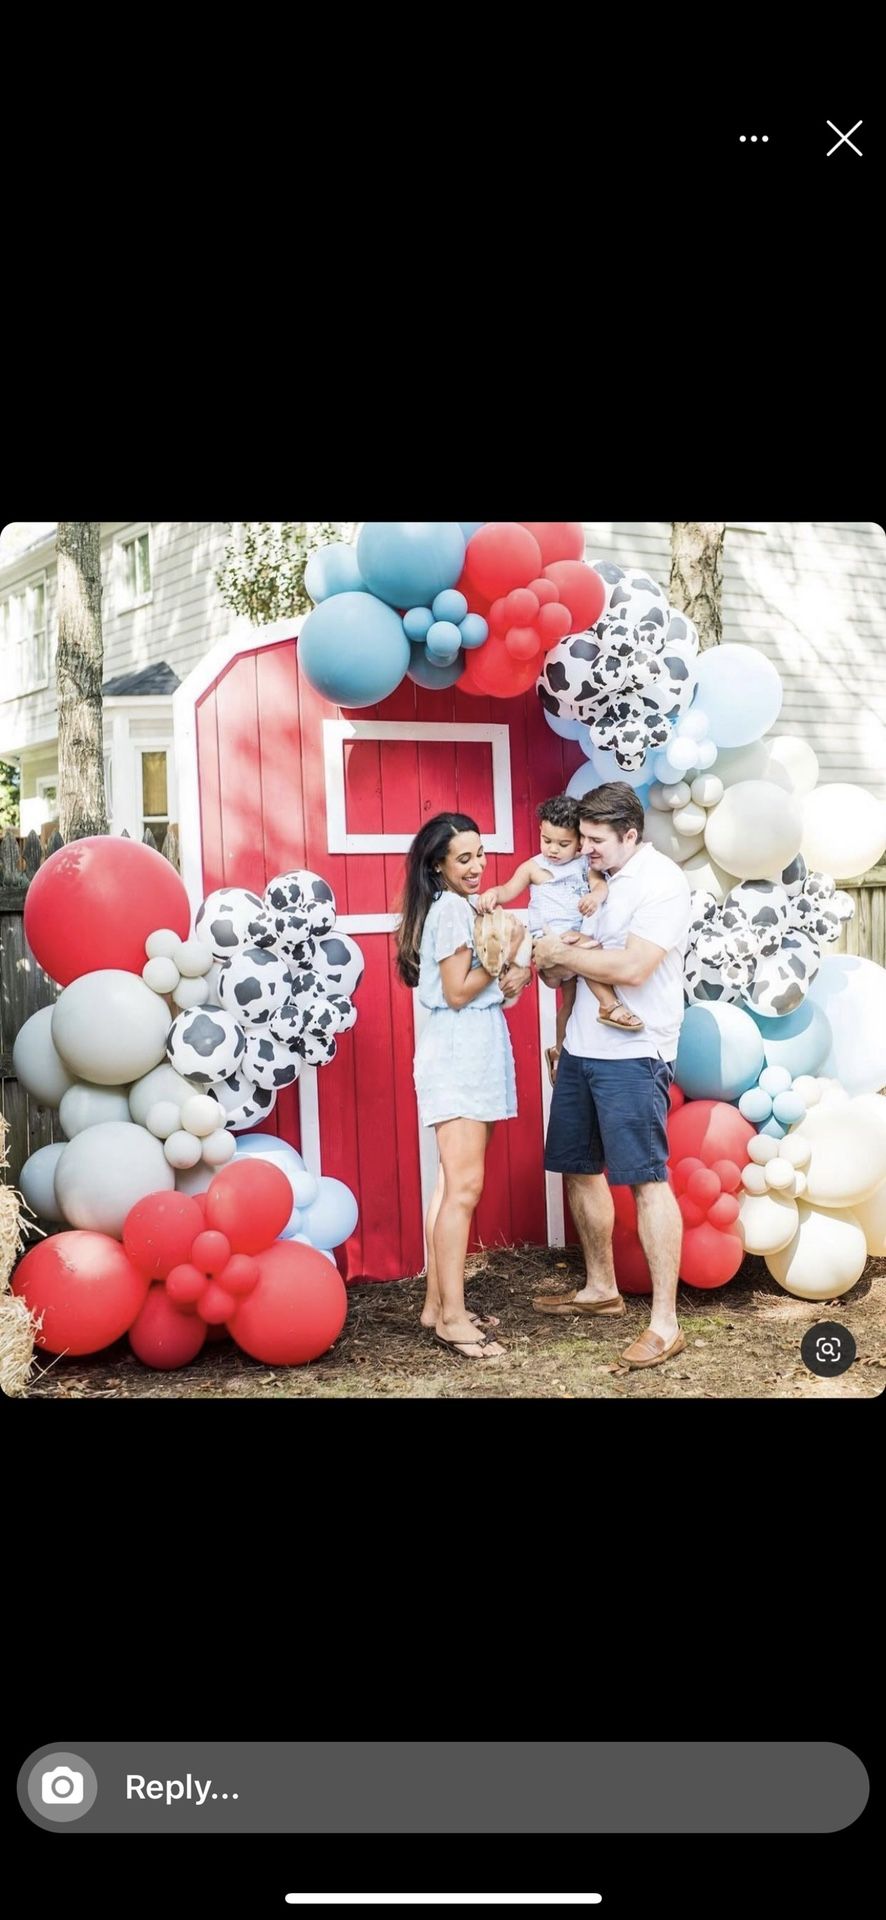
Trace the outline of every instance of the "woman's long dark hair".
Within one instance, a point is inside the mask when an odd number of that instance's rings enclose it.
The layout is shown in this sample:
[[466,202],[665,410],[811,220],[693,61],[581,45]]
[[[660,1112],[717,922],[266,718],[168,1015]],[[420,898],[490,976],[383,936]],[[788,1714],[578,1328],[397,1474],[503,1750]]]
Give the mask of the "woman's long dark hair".
[[442,890],[442,880],[436,869],[446,854],[450,841],[459,833],[472,832],[479,834],[477,823],[470,817],[455,812],[438,815],[426,822],[416,835],[407,855],[400,921],[397,933],[397,967],[402,980],[410,987],[416,987],[419,977],[419,951],[425,921],[429,908]]

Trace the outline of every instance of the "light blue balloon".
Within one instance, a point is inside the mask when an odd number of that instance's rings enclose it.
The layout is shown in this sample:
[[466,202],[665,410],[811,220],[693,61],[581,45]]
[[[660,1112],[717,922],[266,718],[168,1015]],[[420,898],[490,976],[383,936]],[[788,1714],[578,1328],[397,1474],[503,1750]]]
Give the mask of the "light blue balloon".
[[583,798],[584,794],[596,788],[600,783],[597,771],[593,763],[589,761],[583,764],[573,773],[566,787],[566,792],[569,796],[579,800]]
[[447,665],[439,665],[430,660],[425,645],[416,642],[411,648],[411,655],[408,676],[416,685],[428,689],[442,690],[455,684],[463,674],[465,665],[464,655],[460,652],[454,661]]
[[771,1097],[788,1092],[791,1085],[792,1075],[782,1064],[767,1064],[760,1076],[759,1084]]
[[403,624],[404,630],[410,642],[424,641],[430,628],[435,620],[431,609],[424,607],[416,607],[407,611],[403,618]]
[[778,1122],[787,1127],[797,1124],[805,1118],[807,1109],[803,1100],[800,1096],[792,1091],[786,1091],[776,1096],[773,1102],[773,1115]]
[[695,664],[697,675],[697,703],[708,716],[711,738],[719,748],[732,748],[758,741],[772,726],[780,713],[784,691],[781,680],[773,664],[761,650],[747,644],[727,643],[707,650],[699,655]]
[[466,541],[458,523],[416,523],[370,522],[364,525],[357,542],[357,556],[360,573],[370,591],[392,606],[402,608],[431,604],[438,593],[456,584],[463,568]]
[[785,1137],[787,1130],[775,1117],[772,1117],[762,1126],[758,1130],[759,1134],[779,1140]]
[[459,523],[466,544],[472,537],[475,532],[486,523]]
[[756,1126],[769,1119],[772,1113],[773,1105],[770,1095],[759,1087],[753,1087],[741,1095],[738,1101],[739,1112],[748,1121]]
[[[358,707],[380,703],[399,685],[410,665],[410,645],[403,628],[403,621],[391,608],[371,593],[345,592],[322,603],[310,613],[302,626],[298,642],[298,661],[310,685],[324,697],[343,707]],[[411,604],[415,596],[403,596]]]
[[635,770],[627,770],[620,767],[612,752],[593,747],[589,757],[598,774],[597,784],[620,782],[628,785],[637,790],[642,787],[651,785],[653,776],[648,755],[642,768]]
[[305,1164],[301,1155],[291,1144],[275,1135],[263,1133],[237,1134],[235,1145],[235,1153],[237,1157],[248,1157],[253,1154],[263,1158],[289,1158],[294,1162],[297,1169],[304,1170]]
[[313,1205],[304,1212],[304,1229],[317,1249],[332,1249],[342,1244],[354,1231],[359,1215],[357,1200],[352,1192],[344,1183],[330,1177],[321,1177],[319,1196]]
[[452,621],[438,620],[430,627],[426,639],[427,650],[430,658],[438,664],[448,664],[456,658],[461,644],[460,630]]
[[546,707],[541,708],[546,722],[549,727],[558,737],[571,740],[578,740],[584,732],[588,731],[583,722],[577,718],[569,718],[553,715]]
[[347,543],[337,542],[317,550],[310,555],[304,572],[304,582],[307,593],[316,604],[344,591],[367,592],[366,586],[361,577],[355,548]]
[[679,1040],[675,1079],[688,1099],[711,1099],[735,1101],[756,1083],[764,1061],[763,1040],[749,1014],[731,1004],[710,1003],[704,1006],[691,1005],[685,1013]]
[[463,594],[453,589],[448,589],[436,595],[431,606],[435,620],[459,624],[468,613],[468,602]]
[[477,648],[484,644],[489,634],[488,624],[483,616],[469,611],[459,624],[460,639],[462,647],[469,650]]
[[335,1266],[337,1265],[334,1253],[330,1250],[318,1248],[313,1248],[313,1244],[309,1237],[303,1233],[298,1233],[292,1237],[297,1243],[307,1245],[320,1254]]
[[788,1015],[770,1018],[749,1011],[762,1036],[767,1065],[782,1066],[795,1078],[801,1075],[814,1075],[819,1073],[831,1047],[832,1035],[830,1024],[824,1011],[807,997],[798,1008]]

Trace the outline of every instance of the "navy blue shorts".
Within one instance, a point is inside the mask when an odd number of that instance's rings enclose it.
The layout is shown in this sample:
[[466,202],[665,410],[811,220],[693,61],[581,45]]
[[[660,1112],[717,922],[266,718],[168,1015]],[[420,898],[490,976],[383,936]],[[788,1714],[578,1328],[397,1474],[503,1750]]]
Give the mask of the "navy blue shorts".
[[630,1057],[622,1060],[582,1058],[570,1055],[564,1047],[560,1054],[547,1131],[544,1162],[546,1171],[588,1175],[606,1172],[611,1185],[635,1185],[667,1179],[669,1092],[676,1064],[653,1057]]

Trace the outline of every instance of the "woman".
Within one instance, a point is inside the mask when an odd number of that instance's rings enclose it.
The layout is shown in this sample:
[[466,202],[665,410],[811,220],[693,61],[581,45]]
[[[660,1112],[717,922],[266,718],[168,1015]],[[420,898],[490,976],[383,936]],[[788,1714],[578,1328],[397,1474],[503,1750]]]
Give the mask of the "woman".
[[468,1314],[464,1298],[464,1269],[471,1221],[483,1191],[485,1154],[495,1121],[517,1115],[514,1061],[501,1003],[514,997],[530,977],[531,969],[510,967],[501,987],[480,964],[473,947],[474,900],[481,889],[486,860],[476,822],[461,813],[446,813],[427,821],[413,840],[407,860],[402,914],[398,931],[398,969],[407,986],[418,987],[420,1003],[431,1011],[415,1055],[414,1075],[422,1124],[435,1126],[442,1173],[425,1222],[428,1253],[427,1290],[420,1323],[433,1329],[438,1342],[466,1359],[487,1359],[505,1352],[491,1331],[499,1323]]

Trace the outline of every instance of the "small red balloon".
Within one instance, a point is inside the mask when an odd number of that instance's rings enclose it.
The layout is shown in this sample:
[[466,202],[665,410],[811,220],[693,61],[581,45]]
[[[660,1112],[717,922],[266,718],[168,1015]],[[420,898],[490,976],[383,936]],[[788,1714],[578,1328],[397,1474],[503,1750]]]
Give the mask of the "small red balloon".
[[190,927],[190,906],[184,885],[171,864],[154,849],[132,840],[105,835],[84,837],[60,849],[41,865],[26,892],[23,921],[26,938],[39,964],[62,986],[95,969],[118,969],[140,974],[146,962],[145,941],[158,928],[170,929],[186,940]]
[[720,1159],[713,1162],[712,1170],[719,1177],[722,1189],[727,1193],[736,1193],[741,1184],[741,1166],[731,1159]]
[[722,1229],[733,1225],[738,1218],[740,1213],[739,1201],[733,1193],[722,1193],[710,1208],[708,1214],[708,1221],[718,1228]]
[[291,1241],[278,1241],[258,1256],[260,1283],[239,1305],[228,1326],[236,1342],[254,1357],[269,1364],[298,1365],[316,1359],[329,1348],[344,1326],[347,1309],[347,1291],[336,1268],[314,1249]]
[[505,604],[508,612],[508,624],[519,627],[532,625],[540,611],[540,604],[534,593],[529,588],[517,588],[506,596]]
[[509,602],[510,596],[501,596],[494,601],[489,609],[488,622],[491,632],[503,636],[512,621],[512,617],[509,610]]
[[535,623],[540,634],[543,646],[548,650],[569,633],[571,625],[570,610],[557,601],[541,607]]
[[35,1346],[50,1353],[80,1355],[96,1352],[112,1344],[128,1330],[145,1302],[149,1285],[147,1277],[137,1269],[118,1240],[96,1231],[72,1230],[50,1236],[26,1253],[13,1274],[12,1292],[23,1299],[34,1314],[43,1316],[42,1328],[35,1334]]
[[672,1177],[675,1192],[679,1195],[687,1191],[690,1179],[695,1171],[705,1171],[705,1163],[697,1157],[688,1156],[672,1163]]
[[[470,669],[474,686],[486,695],[496,698],[510,698],[519,696],[534,686],[538,675],[538,658],[529,662],[522,662],[512,658],[502,637],[492,634],[486,642],[470,656]],[[457,685],[463,686],[464,675]]]
[[230,1295],[241,1296],[249,1293],[259,1280],[260,1270],[256,1259],[246,1255],[237,1254],[232,1256],[218,1276],[218,1282]]
[[687,1192],[678,1196],[678,1205],[683,1221],[684,1229],[695,1228],[701,1225],[706,1217],[706,1208],[690,1197]]
[[189,1314],[196,1312],[196,1303],[201,1297],[208,1283],[205,1273],[190,1263],[182,1263],[171,1270],[166,1279],[166,1287],[171,1301],[178,1310]]
[[126,1218],[123,1230],[123,1244],[129,1258],[148,1277],[154,1279],[165,1278],[172,1268],[189,1258],[192,1243],[203,1227],[202,1212],[193,1197],[174,1191],[162,1191],[149,1195],[134,1204]]
[[536,597],[540,606],[556,603],[559,599],[558,591],[554,582],[542,576],[529,582],[529,589]]
[[214,1177],[207,1192],[207,1224],[226,1236],[232,1252],[253,1254],[269,1246],[286,1226],[293,1209],[292,1189],[289,1181],[279,1168],[256,1157],[243,1158],[226,1167]]
[[692,1172],[689,1177],[686,1190],[689,1197],[707,1212],[720,1195],[721,1189],[719,1178],[711,1169],[703,1167]]
[[517,662],[536,660],[540,653],[540,637],[533,627],[525,627],[511,626],[505,636],[505,645],[508,651]]
[[166,1285],[152,1285],[140,1313],[128,1331],[130,1344],[137,1357],[146,1365],[157,1370],[169,1370],[189,1364],[201,1350],[206,1338],[206,1326],[194,1315],[186,1315],[176,1309],[169,1298]]
[[219,1285],[217,1281],[210,1280],[197,1303],[197,1314],[207,1324],[219,1325],[227,1323],[239,1304],[238,1300]]
[[684,1233],[679,1276],[688,1284],[701,1289],[709,1289],[724,1285],[737,1273],[745,1255],[741,1235],[733,1229],[721,1230],[705,1221]]
[[232,1250],[225,1233],[210,1229],[199,1231],[190,1249],[190,1257],[193,1264],[205,1274],[218,1275],[231,1258]]

